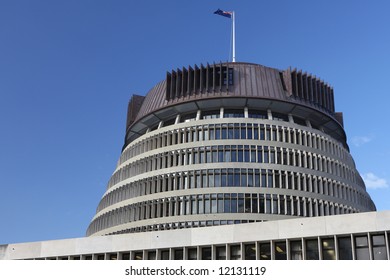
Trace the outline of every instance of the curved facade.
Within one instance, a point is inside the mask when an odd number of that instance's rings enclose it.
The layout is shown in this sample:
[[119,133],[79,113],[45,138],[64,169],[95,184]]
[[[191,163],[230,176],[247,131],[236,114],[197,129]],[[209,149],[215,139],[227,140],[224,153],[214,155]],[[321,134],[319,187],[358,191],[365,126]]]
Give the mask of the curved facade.
[[145,96],[133,96],[129,104],[124,147],[116,168],[87,231],[87,236],[175,229],[257,222],[304,217],[310,217],[374,211],[375,207],[355,166],[347,145],[341,114],[335,112],[333,89],[315,76],[290,69],[283,71],[249,63],[223,63],[185,68],[172,71]]

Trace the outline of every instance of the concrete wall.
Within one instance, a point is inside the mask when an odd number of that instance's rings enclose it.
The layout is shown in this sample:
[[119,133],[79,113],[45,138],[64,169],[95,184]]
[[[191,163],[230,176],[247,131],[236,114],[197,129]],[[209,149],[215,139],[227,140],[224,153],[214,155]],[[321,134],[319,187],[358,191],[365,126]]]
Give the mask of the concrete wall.
[[385,211],[322,217],[306,218],[243,224],[197,228],[181,229],[175,230],[138,233],[58,240],[2,245],[0,247],[0,259],[19,259],[42,258],[114,252],[168,248],[225,244],[259,241],[280,240],[299,238],[374,232],[390,231],[390,211]]

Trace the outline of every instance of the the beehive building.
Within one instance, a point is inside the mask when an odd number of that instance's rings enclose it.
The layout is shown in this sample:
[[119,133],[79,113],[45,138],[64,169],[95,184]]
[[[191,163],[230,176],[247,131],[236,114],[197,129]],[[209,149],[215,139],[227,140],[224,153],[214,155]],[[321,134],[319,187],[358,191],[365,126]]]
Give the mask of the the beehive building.
[[[6,245],[3,249],[3,258],[133,259],[387,259],[389,255],[390,212],[375,212],[375,207],[356,168],[348,147],[341,114],[335,111],[333,88],[315,76],[293,69],[281,70],[248,63],[220,63],[188,67],[172,71],[145,96],[134,95],[129,102],[124,146],[117,165],[88,229],[86,238],[57,241]],[[57,242],[68,242],[67,250]],[[26,248],[35,247],[26,254]]]

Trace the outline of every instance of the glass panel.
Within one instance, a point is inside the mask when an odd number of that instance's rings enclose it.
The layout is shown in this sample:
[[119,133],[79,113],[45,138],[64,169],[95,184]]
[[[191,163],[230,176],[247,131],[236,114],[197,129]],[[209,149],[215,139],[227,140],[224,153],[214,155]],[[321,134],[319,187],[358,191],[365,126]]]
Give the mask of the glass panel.
[[271,260],[271,248],[270,243],[262,243],[259,245],[260,251],[260,260]]
[[197,248],[189,248],[187,252],[188,256],[188,260],[197,260]]
[[[143,255],[142,252],[136,252],[135,254],[135,258],[133,259],[137,260],[141,260],[143,259]],[[117,254],[109,254],[109,260],[117,260]]]
[[241,246],[239,245],[231,245],[230,248],[230,260],[240,260],[241,258]]
[[219,212],[217,210],[217,195],[215,194],[214,193],[211,197],[212,201],[211,206],[211,213],[215,213]]
[[275,259],[278,260],[287,260],[286,247],[286,242],[276,242],[275,245]]
[[245,260],[256,260],[256,247],[254,243],[252,244],[246,244],[245,247]]
[[133,260],[142,260],[143,258],[143,252],[134,252],[133,255]]
[[373,259],[376,260],[387,260],[387,253],[385,241],[385,236],[383,235],[374,235],[370,238],[372,238],[373,254]]
[[356,259],[359,260],[368,260],[370,259],[369,255],[369,251],[368,248],[356,248]]
[[162,250],[161,253],[161,260],[169,260],[169,250]]
[[318,260],[319,258],[318,244],[318,240],[306,240],[306,260]]
[[357,236],[356,235],[355,240],[356,259],[361,260],[369,260],[370,258],[368,244],[368,240],[367,236]]
[[386,247],[374,247],[373,250],[373,259],[376,260],[387,260],[387,256]]
[[291,241],[290,244],[290,253],[291,251],[290,259],[293,260],[301,260],[303,259],[302,252],[302,242],[300,241]]
[[367,236],[361,236],[359,237],[355,237],[355,245],[358,247],[368,246],[368,243]]
[[184,255],[183,250],[184,249],[175,249],[174,254],[174,260],[183,260]]
[[385,236],[383,235],[373,235],[372,238],[372,242],[373,246],[383,245],[384,247],[385,243]]
[[216,259],[219,260],[226,260],[226,247],[224,246],[219,246],[221,247],[216,247]]
[[224,211],[222,212],[226,213],[230,213],[231,209],[230,208],[230,194],[225,194],[224,197]]
[[322,239],[322,256],[323,260],[335,260],[336,258],[335,248],[334,243],[334,239],[332,238],[325,238],[327,239]]
[[245,204],[244,203],[244,198],[243,194],[239,194],[238,199],[238,213],[244,213]]
[[201,259],[204,260],[211,260],[211,247],[205,247],[201,249]]
[[339,256],[339,260],[351,260],[353,259],[352,252],[352,247],[351,238],[349,237],[341,237],[339,238],[338,239],[338,246]]

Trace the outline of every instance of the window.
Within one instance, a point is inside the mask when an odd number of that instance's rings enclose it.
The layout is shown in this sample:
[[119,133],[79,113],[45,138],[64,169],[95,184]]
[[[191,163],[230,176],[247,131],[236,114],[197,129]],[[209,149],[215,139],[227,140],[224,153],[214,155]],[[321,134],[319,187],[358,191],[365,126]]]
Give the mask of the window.
[[299,239],[299,241],[291,241],[290,244],[290,259],[293,260],[301,260],[303,259],[302,250],[302,243]]
[[132,253],[133,259],[134,260],[143,260],[143,252],[141,251],[137,251]]
[[369,250],[368,245],[368,240],[367,236],[355,236],[354,241],[355,239],[355,247],[356,259],[361,260],[369,260],[370,258]]
[[244,118],[244,111],[243,109],[241,110],[224,110],[224,118]]
[[217,246],[216,249],[216,260],[226,260],[226,246]]
[[[226,70],[227,68],[224,67],[223,68],[223,85],[233,85],[233,68],[228,68],[229,69],[227,70]],[[226,73],[227,71],[229,72],[227,74],[226,76]]]
[[286,242],[275,242],[275,246],[274,250],[275,256],[275,260],[285,260],[287,259],[286,248]]
[[295,123],[303,126],[306,126],[306,121],[304,119],[294,116],[293,118]]
[[260,260],[271,260],[271,248],[270,243],[261,243],[259,244],[260,254]]
[[201,260],[211,260],[211,247],[204,247],[202,248],[201,249]]
[[213,119],[220,118],[220,111],[218,110],[213,110],[215,111],[210,111],[202,112],[202,115],[203,119]]
[[183,250],[184,249],[175,249],[174,252],[174,260],[183,260],[184,255]]
[[156,251],[149,251],[148,253],[147,251],[148,259],[149,260],[156,260]]
[[306,260],[318,260],[319,258],[318,244],[318,240],[314,239],[312,240],[306,240]]
[[273,120],[284,121],[289,121],[289,120],[288,116],[283,114],[272,112],[272,114]]
[[332,238],[321,239],[322,247],[322,259],[325,260],[334,260],[336,259],[336,255],[334,243],[334,239]]
[[190,260],[197,260],[197,248],[188,248],[187,251],[187,259]]
[[196,120],[196,113],[193,113],[189,114],[182,116],[181,121],[183,122],[187,122]]
[[256,260],[256,246],[253,242],[253,244],[246,244],[244,245],[245,249],[245,260]]
[[372,235],[371,237],[372,247],[372,251],[373,259],[376,260],[387,260],[387,253],[386,249],[385,238],[384,234],[380,234],[382,235]]
[[241,246],[239,245],[231,245],[230,248],[230,260],[240,260],[241,258]]
[[352,252],[352,247],[351,238],[347,236],[348,237],[339,237],[338,240],[338,244],[339,260],[351,260],[353,259]]
[[265,111],[249,110],[248,113],[248,117],[250,118],[267,119],[268,119],[268,113]]
[[161,250],[160,254],[161,258],[161,260],[169,260],[169,250]]

